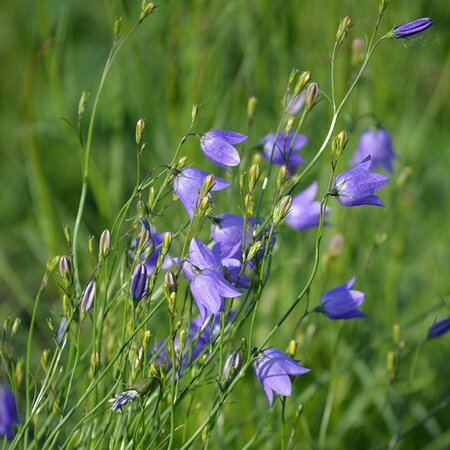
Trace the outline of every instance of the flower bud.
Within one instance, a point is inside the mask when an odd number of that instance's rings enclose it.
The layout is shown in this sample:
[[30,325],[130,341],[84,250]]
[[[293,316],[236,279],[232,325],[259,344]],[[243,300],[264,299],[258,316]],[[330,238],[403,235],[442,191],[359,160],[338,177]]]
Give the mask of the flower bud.
[[140,197],[137,203],[137,210],[139,217],[144,218],[142,217],[147,217],[149,213],[147,205],[143,199],[141,198]]
[[250,248],[248,252],[246,257],[247,261],[251,261],[260,251],[261,250],[263,245],[261,241],[256,241]]
[[107,229],[105,229],[102,233],[100,237],[99,244],[99,259],[102,260],[106,257],[110,248],[111,238],[111,232]]
[[400,341],[400,325],[394,323],[392,331],[394,344],[397,345]]
[[210,174],[204,179],[204,181],[202,187],[202,197],[205,197],[211,191],[215,184],[215,179],[214,175]]
[[345,239],[343,235],[338,233],[338,234],[333,235],[330,242],[328,250],[330,257],[337,257],[341,255],[345,244]]
[[277,175],[277,187],[280,188],[284,185],[286,179],[287,171],[287,166],[284,165],[280,167],[280,168]]
[[332,142],[332,149],[333,155],[336,160],[339,159],[342,154],[349,139],[348,135],[346,131],[341,131]]
[[318,98],[319,92],[319,86],[316,82],[312,82],[307,88],[305,93],[306,107],[310,110],[314,105]]
[[257,100],[255,97],[251,97],[248,99],[247,108],[247,117],[250,124],[253,120],[255,113],[257,104]]
[[45,372],[47,371],[49,355],[49,351],[48,349],[44,349],[41,355],[41,361],[40,359],[41,365],[42,367]]
[[143,346],[144,351],[147,352],[149,347],[150,340],[152,336],[152,334],[150,330],[146,330],[144,333],[142,346]]
[[180,345],[179,346],[179,350],[180,354],[182,354],[185,348],[186,343],[187,339],[187,332],[184,328],[180,330],[179,335],[179,341]]
[[296,352],[297,348],[297,343],[295,340],[291,340],[289,344],[288,351],[289,352],[287,352],[290,357],[295,357]]
[[169,295],[177,292],[178,286],[176,275],[171,271],[170,271],[165,274],[164,279],[164,286],[167,291]]
[[352,51],[351,62],[354,67],[359,66],[363,61],[365,57],[365,40],[361,38],[355,38],[352,42]]
[[141,142],[142,136],[145,126],[145,122],[143,119],[139,119],[136,124],[135,137],[136,144],[139,145]]
[[338,42],[342,42],[345,38],[351,25],[351,18],[350,16],[346,16],[341,20],[336,36],[336,41]]
[[287,137],[291,131],[295,121],[295,117],[294,115],[290,115],[287,121],[285,129],[285,134]]
[[400,39],[401,38],[406,38],[411,36],[422,32],[431,27],[433,23],[430,18],[420,18],[400,25],[395,27],[387,36],[388,37]]
[[288,87],[290,88],[294,82],[299,72],[298,69],[292,69],[292,70],[289,77],[288,83]]
[[199,209],[200,216],[208,216],[211,211],[212,211],[211,204],[211,200],[209,196],[205,196],[207,197],[203,197],[200,202]]
[[155,6],[153,2],[147,3],[147,1],[145,0],[142,1],[141,11],[139,19],[139,22],[141,22],[156,9],[156,4]]
[[56,256],[51,259],[51,260],[47,262],[46,267],[46,271],[49,273],[51,273],[59,263],[60,257],[58,256]]
[[303,72],[302,72],[297,81],[296,88],[295,86],[294,92],[294,96],[296,96],[300,94],[309,82],[311,78],[311,75],[309,71],[305,71]]
[[244,198],[244,202],[245,210],[247,216],[253,216],[254,212],[254,202],[253,197],[251,194],[247,194]]
[[64,293],[63,298],[63,309],[66,316],[69,317],[71,316],[73,311],[72,304],[70,298],[66,295]]
[[21,321],[22,320],[18,317],[14,320],[11,331],[11,336],[15,335],[20,325]]
[[59,271],[61,276],[64,280],[69,281],[72,279],[72,266],[71,261],[69,257],[64,255],[60,257],[59,264]]
[[120,36],[121,27],[122,23],[122,17],[117,17],[114,23],[114,35],[117,40]]
[[88,284],[84,293],[83,298],[81,304],[81,311],[85,313],[89,312],[92,307],[94,300],[96,292],[96,284],[94,280],[91,280]]
[[162,254],[166,255],[168,252],[170,248],[172,241],[172,233],[168,232],[166,232],[163,237],[162,250]]
[[94,236],[89,236],[88,241],[88,250],[90,255],[92,256],[94,249],[94,243],[95,239]]
[[130,289],[130,294],[135,303],[137,303],[145,297],[148,293],[148,275],[146,265],[142,263],[137,265],[133,273]]
[[225,363],[223,371],[223,378],[225,382],[231,382],[235,378],[239,371],[242,365],[243,361],[243,357],[241,352],[242,351],[238,350],[231,353],[228,357]]
[[261,173],[260,168],[258,164],[252,164],[252,165],[249,170],[249,191],[251,192],[254,188],[258,180]]
[[273,214],[274,222],[275,225],[279,224],[288,213],[291,207],[292,203],[292,197],[288,195],[282,198],[282,199],[276,207]]

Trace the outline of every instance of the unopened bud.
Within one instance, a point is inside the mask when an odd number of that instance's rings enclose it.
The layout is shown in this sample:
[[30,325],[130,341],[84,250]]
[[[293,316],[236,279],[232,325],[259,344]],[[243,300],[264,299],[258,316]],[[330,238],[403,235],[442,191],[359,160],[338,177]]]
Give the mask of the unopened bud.
[[184,156],[180,158],[177,165],[177,169],[181,170],[187,165],[188,159],[186,156]]
[[406,184],[413,174],[413,170],[410,166],[406,166],[400,173],[396,181],[396,185],[400,188],[401,188]]
[[253,216],[254,212],[254,202],[253,197],[251,194],[247,194],[244,198],[245,211],[247,216]]
[[288,355],[293,358],[293,356],[294,358],[296,353],[297,347],[297,343],[295,340],[291,340],[289,344],[288,351]]
[[252,165],[249,170],[249,191],[251,192],[254,188],[259,178],[261,172],[258,164],[252,164]]
[[60,257],[59,264],[59,271],[61,276],[65,281],[70,282],[72,278],[72,266],[71,261],[69,257],[64,255]]
[[231,382],[236,376],[241,368],[243,361],[242,351],[238,350],[231,353],[228,357],[225,363],[223,371],[223,378],[225,382]]
[[163,237],[162,253],[165,255],[167,254],[170,248],[172,241],[172,233],[168,232],[166,232]]
[[389,237],[387,233],[383,233],[377,232],[374,237],[374,241],[377,246],[381,246],[383,244],[387,241]]
[[260,251],[262,249],[262,245],[263,245],[261,241],[256,241],[250,248],[246,257],[247,261],[251,261]]
[[96,292],[96,284],[94,280],[91,280],[88,284],[84,293],[80,308],[82,312],[86,313],[90,311],[93,305],[94,300]]
[[336,41],[338,42],[342,42],[345,38],[351,25],[351,18],[350,16],[346,16],[341,20],[336,36]]
[[122,17],[117,17],[114,23],[114,35],[116,39],[120,37],[120,34],[122,22]]
[[280,223],[288,213],[291,207],[292,203],[292,197],[288,195],[288,196],[283,197],[283,198],[276,207],[273,216],[274,220],[274,224],[276,225]]
[[305,93],[306,107],[309,109],[311,109],[318,98],[319,92],[319,86],[316,82],[312,82],[307,88]]
[[239,175],[239,183],[240,191],[242,192],[244,189],[246,177],[246,172],[240,172]]
[[71,240],[72,240],[70,228],[68,225],[64,225],[64,226],[63,230],[66,241],[69,247],[71,246]]
[[286,180],[287,170],[287,166],[284,165],[280,167],[279,171],[278,169],[277,180],[277,187],[280,188],[283,186]]
[[102,260],[105,258],[108,253],[110,248],[111,238],[111,232],[107,229],[105,229],[102,233],[99,242],[99,259]]
[[47,371],[49,355],[49,351],[48,349],[44,349],[41,355],[41,365],[45,372],[46,371]]
[[94,236],[89,236],[88,241],[88,250],[90,255],[92,255],[94,251],[94,243],[95,239]]
[[393,327],[392,332],[393,336],[393,340],[396,346],[400,341],[400,327],[398,324],[394,324]]
[[203,197],[200,202],[199,210],[202,215],[207,215],[207,213],[210,209],[211,203],[210,197],[208,196],[204,197]]
[[64,294],[63,297],[63,310],[66,316],[69,317],[72,315],[73,310],[71,302],[68,296]]
[[205,197],[211,191],[215,184],[215,179],[214,175],[210,174],[204,179],[204,181],[202,187],[202,197]]
[[346,131],[341,131],[332,142],[332,148],[333,156],[337,159],[339,159],[342,154],[349,139],[348,135]]
[[140,197],[137,203],[137,210],[139,217],[143,218],[148,216],[149,211],[148,210],[147,203],[146,205],[145,201],[141,198]]
[[59,263],[60,257],[58,256],[56,256],[51,259],[51,260],[47,262],[46,267],[46,269],[48,273],[53,272],[53,271]]
[[156,9],[156,5],[153,5],[155,4],[151,2],[147,4],[147,0],[143,0],[142,3],[140,16],[139,18],[139,22],[141,22]]
[[352,51],[351,62],[353,66],[359,66],[363,61],[365,57],[365,40],[361,38],[355,38],[352,43]]
[[14,374],[16,387],[19,388],[22,382],[23,378],[23,372],[24,374],[23,366],[24,362],[23,357],[20,357],[17,362],[17,363],[15,367],[15,372]]
[[285,129],[285,135],[288,136],[291,131],[295,121],[295,116],[291,115],[290,115],[287,121]]
[[345,243],[345,239],[343,235],[338,233],[338,234],[333,235],[330,242],[328,250],[330,257],[335,257],[335,258],[341,255],[344,248]]
[[164,286],[169,294],[176,293],[178,288],[178,285],[176,275],[171,271],[170,271],[165,274],[164,279]]
[[257,100],[255,97],[251,97],[248,99],[247,108],[247,117],[250,124],[253,120],[255,113],[257,104]]
[[136,304],[145,297],[148,293],[148,281],[149,283],[147,269],[145,265],[141,263],[137,265],[133,273],[130,288],[130,295]]
[[14,320],[11,331],[11,336],[15,335],[20,325],[21,321],[22,320],[18,317]]
[[145,352],[147,352],[149,347],[150,340],[152,336],[152,334],[150,330],[146,330],[144,333],[142,345]]
[[188,334],[187,333],[187,332],[184,328],[180,330],[179,335],[179,341],[180,345],[179,349],[181,355],[182,354],[185,348],[186,343]]
[[153,209],[155,200],[156,198],[156,191],[154,187],[152,186],[149,190],[149,199],[148,204],[150,209]]
[[306,72],[302,72],[297,81],[297,83],[294,92],[294,96],[296,96],[300,94],[304,89],[310,80],[311,79],[311,75],[309,71],[304,71]]
[[136,144],[140,144],[142,139],[142,135],[145,127],[145,122],[143,119],[139,119],[136,124],[135,137]]

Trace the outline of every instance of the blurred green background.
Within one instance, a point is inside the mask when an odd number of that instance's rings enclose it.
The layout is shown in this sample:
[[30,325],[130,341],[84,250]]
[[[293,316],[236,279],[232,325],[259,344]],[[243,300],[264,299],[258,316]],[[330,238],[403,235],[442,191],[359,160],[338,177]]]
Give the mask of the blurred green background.
[[[447,358],[448,337],[428,343],[419,358],[413,403],[404,402],[413,351],[435,319],[449,313],[450,135],[448,124],[450,116],[450,3],[442,0],[392,0],[380,27],[387,33],[394,25],[423,16],[434,18],[434,26],[420,37],[404,41],[385,41],[376,51],[361,84],[336,129],[348,128],[358,114],[373,112],[391,133],[399,158],[392,181],[382,193],[387,209],[369,208],[344,209],[334,202],[323,246],[325,250],[336,233],[346,240],[341,255],[322,265],[311,298],[357,274],[356,288],[368,293],[364,309],[370,317],[364,322],[331,325],[324,318],[302,331],[301,359],[317,373],[296,388],[308,405],[302,439],[315,449],[327,394],[328,374],[338,371],[333,392],[337,393],[329,420],[330,435],[329,448],[364,448],[364,443],[383,444],[407,409],[411,425],[450,393]],[[196,132],[218,127],[249,133],[247,152],[279,124],[281,100],[291,69],[309,70],[325,92],[329,92],[329,57],[340,17],[351,15],[354,26],[340,54],[337,69],[337,92],[342,96],[351,74],[351,40],[370,35],[379,4],[374,0],[294,0],[160,1],[158,10],[136,32],[119,55],[108,78],[100,102],[92,156],[92,176],[82,234],[83,246],[90,234],[98,237],[104,227],[109,227],[134,186],[134,127],[138,118],[146,119],[144,168],[168,162],[189,125],[192,103],[201,104]],[[0,281],[0,318],[21,316],[25,328],[47,259],[67,252],[62,225],[74,223],[81,186],[80,151],[76,134],[69,123],[76,124],[78,103],[82,91],[90,92],[88,115],[112,41],[114,19],[121,15],[123,32],[131,28],[139,14],[139,1],[34,0],[3,3],[0,19],[0,57],[2,64],[0,91]],[[268,286],[261,312],[260,335],[267,331],[274,314],[281,314],[296,294],[310,271],[314,231],[299,234],[285,229],[274,257],[274,280]],[[449,406],[405,439],[405,448],[446,448],[450,443]],[[406,362],[399,370],[399,388],[389,391],[385,365],[386,354],[393,346],[390,329],[399,322],[405,346],[401,353]],[[305,129],[311,140],[302,153],[309,161],[323,138],[331,114],[324,101],[310,116]],[[51,285],[45,295],[38,325],[45,337],[45,317],[58,318],[61,313],[58,290]],[[258,99],[254,125],[247,131],[246,107],[250,95]],[[371,122],[359,120],[347,148],[348,158],[356,146],[358,133]],[[285,346],[295,325],[294,317],[278,341]],[[196,144],[188,145],[191,160],[201,159]],[[313,175],[324,181],[329,168],[325,165]],[[171,217],[162,218],[161,230],[171,228]],[[339,340],[339,358],[329,362]],[[233,203],[221,207],[238,213]],[[390,394],[396,407],[386,405]],[[18,356],[23,349],[19,335]],[[370,430],[380,419],[384,424]],[[378,244],[383,233],[388,240]],[[408,173],[407,183],[400,181]]]

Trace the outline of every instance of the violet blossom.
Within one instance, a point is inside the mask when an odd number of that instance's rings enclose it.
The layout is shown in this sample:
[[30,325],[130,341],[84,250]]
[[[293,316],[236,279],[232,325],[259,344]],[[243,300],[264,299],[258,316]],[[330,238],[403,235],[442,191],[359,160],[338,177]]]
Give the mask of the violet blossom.
[[337,198],[335,199],[345,206],[356,206],[363,205],[384,206],[383,202],[375,193],[387,184],[389,177],[379,173],[375,173],[371,171],[371,167],[372,161],[369,155],[358,165],[342,173],[336,177],[335,182],[329,194]]
[[[202,170],[190,167],[181,171],[176,177],[174,181],[174,190],[188,213],[190,219],[193,219],[195,210],[199,205],[201,198],[202,187],[205,180],[209,174]],[[218,191],[226,188],[231,184],[223,179],[215,176],[215,183],[210,191]]]
[[289,175],[293,175],[296,171],[298,166],[304,163],[304,159],[299,152],[302,147],[308,142],[308,137],[302,134],[295,134],[292,130],[287,134],[282,132],[278,135],[274,132],[267,135],[263,138],[261,143],[263,150],[263,155],[265,159],[276,165],[287,165]]
[[130,295],[136,304],[143,299],[143,298],[149,294],[148,289],[149,279],[147,269],[145,263],[139,263],[135,268],[132,277],[130,285]]
[[190,289],[199,309],[203,321],[211,314],[216,314],[223,310],[223,306],[224,298],[232,298],[240,296],[241,292],[227,281],[224,277],[223,267],[219,252],[218,245],[211,250],[202,242],[195,237],[191,240],[188,258],[183,262],[182,269],[186,277],[190,282]]
[[6,438],[10,440],[13,439],[15,432],[15,428],[19,421],[17,409],[15,396],[12,390],[6,385],[0,385],[0,436],[6,436]]
[[433,338],[441,336],[445,334],[450,331],[450,317],[446,317],[446,318],[440,320],[436,322],[429,328],[428,335],[429,338]]
[[[291,208],[286,218],[288,225],[297,230],[304,230],[308,228],[319,226],[320,219],[321,203],[313,200],[317,196],[318,184],[319,183],[315,182],[294,197],[293,196]],[[326,217],[329,213],[329,208],[327,206],[325,213]]]
[[240,161],[239,153],[237,151],[234,146],[246,140],[247,136],[237,132],[221,130],[210,130],[201,137],[200,146],[205,156],[217,164],[222,167],[231,167],[239,165]]
[[398,26],[394,27],[391,33],[393,37],[398,38],[406,38],[411,36],[422,32],[431,27],[433,23],[431,18],[420,18],[409,22],[404,23]]
[[352,289],[355,281],[355,276],[346,283],[328,291],[321,297],[321,306],[315,310],[321,312],[329,318],[333,320],[348,319],[361,317],[365,317],[367,315],[358,309],[365,300],[365,293],[358,291]]
[[359,139],[358,147],[351,161],[352,164],[358,164],[370,155],[371,159],[371,168],[374,168],[378,165],[380,165],[390,172],[393,172],[392,161],[397,158],[397,156],[393,148],[392,139],[387,130],[384,127],[380,126],[376,128],[368,128],[363,131]]
[[260,357],[255,361],[254,366],[255,375],[261,383],[268,399],[270,407],[273,405],[274,393],[287,397],[291,395],[292,387],[290,376],[296,376],[304,374],[311,370],[301,366],[297,360],[289,357],[279,350],[272,348],[268,348],[262,352]]

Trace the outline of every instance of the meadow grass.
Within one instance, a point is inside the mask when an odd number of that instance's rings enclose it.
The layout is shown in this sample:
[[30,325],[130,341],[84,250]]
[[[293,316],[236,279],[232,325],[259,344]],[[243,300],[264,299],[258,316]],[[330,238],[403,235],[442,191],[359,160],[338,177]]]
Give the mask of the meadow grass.
[[[428,328],[436,318],[449,315],[448,265],[450,241],[448,96],[450,72],[449,32],[450,6],[442,2],[391,1],[380,26],[385,34],[395,25],[421,16],[433,17],[434,25],[425,35],[404,42],[392,40],[380,44],[337,124],[335,132],[346,129],[351,137],[336,172],[345,171],[361,130],[372,123],[366,113],[374,113],[391,133],[398,156],[391,181],[381,193],[387,208],[346,208],[330,200],[331,211],[325,226],[317,275],[305,298],[315,306],[323,293],[357,275],[356,288],[366,292],[365,319],[335,323],[320,315],[308,316],[298,324],[304,309],[302,302],[271,339],[269,345],[285,351],[292,338],[298,343],[297,357],[312,371],[293,382],[293,395],[269,408],[264,392],[250,367],[214,417],[214,428],[203,428],[193,448],[279,448],[281,441],[293,448],[449,448],[450,439],[448,364],[446,358],[449,336],[424,342]],[[369,36],[377,18],[378,1],[313,1],[163,1],[127,40],[112,65],[99,98],[93,134],[85,208],[77,239],[80,288],[84,287],[97,266],[88,250],[88,236],[94,236],[96,247],[103,228],[111,229],[136,185],[135,121],[146,119],[140,163],[141,176],[159,164],[168,164],[191,123],[192,104],[199,104],[194,130],[229,129],[249,135],[238,150],[250,162],[263,135],[276,129],[282,112],[281,101],[292,69],[309,70],[325,94],[330,95],[330,56],[340,18],[350,14],[353,25],[340,51],[335,70],[336,97],[344,96],[352,76],[352,38]],[[63,230],[65,223],[74,231],[82,181],[83,157],[77,130],[77,109],[82,91],[90,93],[81,124],[84,145],[102,71],[111,48],[115,19],[122,16],[122,36],[133,27],[139,14],[140,2],[64,2],[39,0],[32,4],[20,1],[5,6],[0,28],[0,52],[6,56],[2,75],[0,121],[2,136],[1,156],[0,317],[9,324],[3,336],[1,382],[13,381],[17,386],[21,422],[44,381],[46,371],[40,368],[43,350],[50,349],[50,359],[58,352],[55,337],[63,311],[62,297],[64,284],[55,268],[35,309],[35,300],[48,260],[69,252]],[[56,448],[118,448],[121,443],[133,446],[183,447],[217,405],[222,391],[216,381],[222,369],[208,367],[196,386],[196,365],[174,389],[181,390],[192,382],[196,387],[171,411],[168,393],[160,400],[156,391],[121,414],[111,412],[105,399],[127,388],[132,374],[147,375],[147,367],[134,368],[125,355],[113,352],[130,340],[130,355],[137,351],[144,329],[151,330],[150,348],[173,331],[165,306],[151,313],[138,332],[126,321],[126,302],[119,302],[129,267],[124,263],[127,243],[136,232],[136,197],[121,223],[121,233],[112,237],[119,256],[101,269],[102,293],[111,303],[112,319],[104,324],[115,338],[103,341],[107,355],[95,373],[90,354],[100,347],[98,326],[87,317],[79,328],[75,319],[69,339],[77,343],[54,364],[63,368],[46,394],[49,399],[17,447]],[[259,346],[308,281],[314,259],[315,230],[295,231],[282,224],[270,260],[270,277],[258,302],[258,315],[251,334],[249,321],[220,349],[221,361],[250,334]],[[310,162],[322,142],[332,115],[325,99],[310,112],[304,131],[310,139],[301,154]],[[158,231],[175,230],[188,222],[185,210],[167,194],[164,214],[155,218]],[[233,188],[216,196],[216,210],[239,213],[238,184],[235,178]],[[203,156],[195,139],[190,139],[181,150],[193,165],[219,173]],[[324,196],[329,173],[329,152],[318,167],[307,175],[301,189],[318,179]],[[135,442],[140,422],[154,414],[155,441]],[[24,382],[29,324],[34,323],[28,393]],[[247,100],[253,96],[258,100],[253,121],[247,119]],[[103,377],[89,396],[86,385],[99,374]],[[10,342],[11,324],[17,316],[21,318],[19,329]],[[337,235],[345,241],[338,252],[333,246]],[[171,443],[169,416],[176,419]],[[63,370],[79,360],[73,373]],[[51,436],[52,428],[61,425],[59,433]],[[195,317],[195,305],[185,308]],[[117,356],[109,371],[104,369]]]

